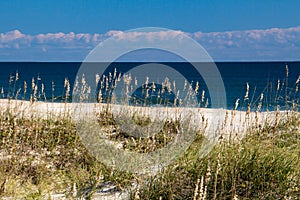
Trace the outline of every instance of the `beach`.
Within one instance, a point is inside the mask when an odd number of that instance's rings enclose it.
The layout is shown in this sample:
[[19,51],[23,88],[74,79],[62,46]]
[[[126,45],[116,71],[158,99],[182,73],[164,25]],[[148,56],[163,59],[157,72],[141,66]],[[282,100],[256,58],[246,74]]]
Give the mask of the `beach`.
[[[127,114],[140,113],[149,116],[154,120],[157,119],[162,120],[166,119],[170,120],[174,120],[179,117],[183,118],[188,115],[192,119],[190,122],[196,129],[203,127],[203,122],[207,123],[208,126],[213,125],[215,130],[219,130],[221,134],[227,135],[232,134],[241,137],[250,129],[263,127],[267,125],[274,125],[288,116],[288,111],[264,111],[266,112],[258,111],[248,112],[244,111],[207,108],[189,108],[145,107],[139,107],[124,105],[109,104],[109,110],[116,115],[117,114],[125,110]],[[71,116],[75,121],[78,117],[78,108],[82,116],[89,115],[96,112],[102,112],[106,110],[108,105],[100,103],[90,103],[86,104],[70,103],[37,102],[33,102],[21,100],[15,100],[1,99],[0,104],[1,112],[5,112],[8,109],[20,117],[33,117],[46,119],[50,117],[58,117]]]

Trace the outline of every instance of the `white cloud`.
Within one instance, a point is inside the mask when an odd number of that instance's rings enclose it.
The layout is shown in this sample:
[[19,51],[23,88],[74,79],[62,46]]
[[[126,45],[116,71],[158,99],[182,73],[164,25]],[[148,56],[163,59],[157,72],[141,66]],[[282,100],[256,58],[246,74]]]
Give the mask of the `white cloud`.
[[[70,60],[79,61],[83,60],[88,53],[98,44],[102,41],[112,36],[117,36],[120,40],[127,39],[134,40],[138,39],[157,40],[163,40],[172,37],[180,40],[180,35],[184,32],[180,31],[176,31],[146,32],[125,32],[116,30],[112,30],[104,34],[99,34],[77,33],[72,32],[68,33],[52,33],[33,35],[29,35],[22,33],[18,30],[12,31],[0,34],[0,60],[42,60],[38,57],[43,53],[42,59],[45,61],[49,60],[66,61]],[[186,33],[204,47],[215,60],[300,60],[300,27],[293,27],[284,29],[278,28],[259,30],[234,31],[203,33],[205,32]]]
[[238,31],[224,32],[204,33],[198,32],[192,34],[192,37],[196,39],[199,43],[203,45],[214,58],[218,60],[300,60],[300,27],[295,27],[291,28],[283,29],[275,28],[263,30],[254,30]]

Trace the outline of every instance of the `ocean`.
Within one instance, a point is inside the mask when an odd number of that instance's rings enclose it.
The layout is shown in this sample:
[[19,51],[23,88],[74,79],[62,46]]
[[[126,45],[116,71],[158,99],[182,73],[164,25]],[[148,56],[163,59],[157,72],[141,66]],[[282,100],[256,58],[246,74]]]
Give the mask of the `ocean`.
[[[262,110],[274,110],[277,104],[282,108],[285,106],[292,106],[293,103],[299,104],[300,95],[296,88],[296,82],[300,74],[300,62],[217,62],[216,65],[220,73],[225,87],[226,95],[227,109],[231,109],[235,107],[236,100],[239,99],[239,110],[246,110],[249,104],[254,109],[259,104],[262,92],[263,93]],[[72,91],[77,72],[81,65],[81,62],[0,62],[0,87],[2,91],[0,98],[13,98],[29,100],[32,92],[31,84],[33,78],[36,85],[40,88],[44,85],[44,94],[37,94],[39,98],[36,100],[45,101],[51,101],[60,102],[64,101],[65,92],[64,83],[65,77],[70,81]],[[185,76],[196,82],[196,81],[203,82],[203,80],[193,80],[195,73],[190,67],[189,63],[171,62],[161,63],[167,65],[175,69],[181,69]],[[139,63],[122,62],[110,64],[110,71],[117,67],[117,71],[125,72],[134,67],[146,63]],[[245,98],[247,83],[249,87],[248,99]],[[24,94],[24,80],[27,84],[27,90]],[[287,74],[286,66],[288,66],[288,77]],[[208,89],[204,85],[203,90]],[[16,79],[16,72],[18,76]]]

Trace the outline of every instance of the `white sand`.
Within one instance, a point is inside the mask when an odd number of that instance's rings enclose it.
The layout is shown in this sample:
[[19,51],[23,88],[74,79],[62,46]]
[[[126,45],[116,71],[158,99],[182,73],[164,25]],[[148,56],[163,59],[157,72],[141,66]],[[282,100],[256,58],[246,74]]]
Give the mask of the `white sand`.
[[[247,113],[243,111],[234,111],[221,109],[197,108],[167,108],[163,107],[151,108],[145,108],[129,106],[113,105],[110,105],[110,111],[116,115],[121,111],[130,114],[137,112],[140,114],[150,116],[152,120],[157,119],[161,120],[168,119],[176,119],[180,118],[183,119],[187,116],[191,116],[191,123],[193,126],[201,128],[206,122],[209,127],[213,127],[213,130],[221,130],[221,134],[228,135],[234,135],[243,136],[248,129],[263,127],[266,124],[272,124],[276,123],[276,118],[283,121],[286,112],[253,112]],[[92,104],[94,103],[86,104],[64,103],[40,102],[29,103],[30,101],[1,99],[0,104],[1,114],[9,109],[17,116],[22,117],[37,117],[46,118],[58,116],[65,116],[67,113],[77,119],[79,115],[86,116],[91,114],[91,113],[106,109],[107,105],[105,104]]]

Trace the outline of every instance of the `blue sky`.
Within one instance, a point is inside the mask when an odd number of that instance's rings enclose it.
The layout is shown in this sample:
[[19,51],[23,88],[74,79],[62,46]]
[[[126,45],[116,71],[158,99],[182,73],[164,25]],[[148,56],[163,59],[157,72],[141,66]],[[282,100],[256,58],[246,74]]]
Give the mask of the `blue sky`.
[[0,32],[5,32],[17,29],[24,33],[31,34],[54,32],[67,32],[102,33],[112,30],[125,30],[140,27],[153,26],[158,27],[162,27],[189,32],[193,32],[200,31],[205,32],[224,31],[252,29],[281,28],[291,27],[300,25],[300,17],[298,16],[300,5],[300,0],[202,0],[173,0],[167,1],[149,0],[110,0],[106,1],[96,0],[11,0],[7,1],[0,1],[0,17],[1,21]]
[[113,30],[124,31],[131,29],[143,27],[160,27],[179,30],[188,34],[205,47],[214,59],[219,60],[300,60],[300,19],[299,14],[300,0],[184,0],[161,1],[155,0],[111,0],[107,1],[95,0],[11,0],[9,1],[0,1],[0,61],[15,60],[65,61],[82,60],[87,54],[92,49],[100,42],[107,38]]

